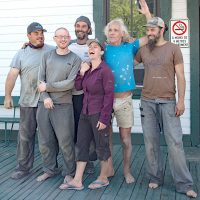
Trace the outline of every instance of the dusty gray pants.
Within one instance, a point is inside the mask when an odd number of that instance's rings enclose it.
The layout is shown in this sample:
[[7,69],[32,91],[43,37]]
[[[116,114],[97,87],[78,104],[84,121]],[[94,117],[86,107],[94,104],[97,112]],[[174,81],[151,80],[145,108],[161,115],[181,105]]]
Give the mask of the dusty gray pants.
[[57,156],[59,151],[59,146],[63,156],[64,163],[63,168],[63,176],[70,175],[74,175],[75,171],[75,158],[74,141],[73,143],[74,135],[74,127],[73,108],[72,104],[61,104],[57,105],[55,104],[53,109],[46,109],[43,103],[39,103],[38,108],[37,114],[38,128],[38,136],[40,151],[42,155],[43,163],[43,171],[51,175],[57,174],[58,172]]
[[162,184],[163,180],[163,173],[161,156],[160,149],[160,127],[165,137],[168,148],[169,159],[169,163],[171,171],[176,188],[177,192],[185,193],[192,188],[193,182],[191,175],[187,167],[186,162],[183,146],[182,139],[182,131],[181,127],[180,118],[175,116],[175,109],[176,101],[166,101],[157,99],[155,100],[141,100],[141,108],[140,106],[141,114],[141,118],[144,137],[146,151],[147,161],[147,171],[152,183]]
[[35,107],[20,107],[20,120],[18,137],[17,152],[17,165],[16,170],[19,171],[27,171],[27,172],[32,168],[34,160],[34,151],[35,141],[36,127],[37,129],[36,114],[37,108]]

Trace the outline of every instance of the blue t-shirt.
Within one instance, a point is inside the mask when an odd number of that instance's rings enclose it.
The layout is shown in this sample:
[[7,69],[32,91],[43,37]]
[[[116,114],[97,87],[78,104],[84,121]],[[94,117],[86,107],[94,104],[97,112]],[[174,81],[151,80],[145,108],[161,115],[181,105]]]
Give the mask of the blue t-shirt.
[[105,48],[105,52],[104,57],[105,55],[105,61],[111,69],[114,75],[114,84],[115,82],[114,88],[114,92],[124,92],[129,91],[135,89],[135,82],[133,69],[134,65],[134,57],[136,54],[139,48],[139,39],[138,39],[131,43],[123,43],[117,46],[109,45],[111,44],[106,44]]

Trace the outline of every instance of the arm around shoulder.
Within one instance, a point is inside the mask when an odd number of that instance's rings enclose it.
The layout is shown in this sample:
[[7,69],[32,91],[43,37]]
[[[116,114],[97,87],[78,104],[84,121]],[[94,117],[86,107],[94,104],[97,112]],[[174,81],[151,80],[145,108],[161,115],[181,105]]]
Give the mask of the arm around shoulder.
[[147,36],[142,36],[144,37],[139,38],[139,47],[145,46],[148,42],[148,40]]

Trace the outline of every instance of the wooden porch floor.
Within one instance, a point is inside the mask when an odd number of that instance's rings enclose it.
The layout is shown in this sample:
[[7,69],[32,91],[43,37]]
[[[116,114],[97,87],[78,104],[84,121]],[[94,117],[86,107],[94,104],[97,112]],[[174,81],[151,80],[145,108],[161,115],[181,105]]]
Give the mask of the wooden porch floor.
[[[167,152],[166,147],[162,147],[165,173],[164,181],[164,185],[155,190],[148,189],[148,180],[145,176],[145,156],[144,145],[137,145],[133,146],[133,154],[131,162],[132,162],[131,168],[136,180],[134,184],[127,185],[124,181],[122,171],[122,150],[120,145],[114,145],[114,154],[113,159],[116,172],[114,177],[110,179],[110,185],[105,188],[99,189],[94,191],[87,189],[88,184],[93,181],[97,177],[99,169],[99,164],[95,161],[95,167],[96,171],[94,175],[84,175],[84,181],[85,189],[82,191],[62,191],[57,188],[62,183],[63,179],[60,175],[53,177],[42,183],[36,182],[36,177],[42,173],[42,163],[40,154],[38,149],[38,145],[36,145],[34,166],[29,176],[17,181],[11,179],[10,176],[16,165],[16,143],[12,143],[8,146],[6,148],[3,142],[0,145],[0,200],[20,200],[24,199],[28,200],[65,200],[69,199],[80,200],[84,199],[85,200],[110,200],[114,199],[119,200],[121,199],[126,200],[130,199],[137,200],[185,200],[190,199],[182,194],[176,193],[171,176],[167,159]],[[200,190],[200,148],[188,147],[185,149],[189,168],[194,180],[194,188],[198,193]],[[62,162],[61,156],[58,157],[60,165]],[[196,199],[200,199],[200,196]]]

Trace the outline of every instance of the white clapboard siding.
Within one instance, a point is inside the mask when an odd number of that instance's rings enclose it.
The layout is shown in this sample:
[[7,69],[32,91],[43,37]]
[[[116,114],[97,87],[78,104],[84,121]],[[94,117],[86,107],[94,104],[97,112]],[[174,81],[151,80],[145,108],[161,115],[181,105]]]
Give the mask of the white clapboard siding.
[[[66,27],[69,31],[73,39],[75,38],[74,29],[74,25],[76,18],[82,15],[89,17],[92,23],[93,34],[90,38],[94,38],[95,27],[93,21],[93,0],[77,0],[79,1],[71,0],[48,1],[46,0],[1,0],[0,3],[0,95],[3,96],[4,94],[4,86],[6,77],[9,70],[9,66],[11,61],[17,50],[21,48],[24,42],[28,41],[26,33],[27,27],[29,24],[35,21],[41,23],[46,30],[47,28],[47,33],[45,33],[45,42],[49,44],[54,45],[52,38],[55,30],[60,27]],[[20,80],[18,77],[14,90],[12,94],[15,96],[20,94]],[[6,110],[0,107],[0,116],[10,116],[11,114],[10,110]],[[3,124],[0,124],[0,129],[3,128]]]
[[[86,15],[93,21],[93,0],[81,0],[77,1],[73,0],[61,0],[57,1],[37,0],[1,0],[0,3],[0,95],[4,95],[4,85],[10,62],[13,56],[27,39],[26,34],[26,29],[27,25],[34,21],[40,22],[49,32],[45,33],[46,43],[53,44],[52,37],[56,28],[63,26],[68,28],[72,37],[75,38],[74,31],[74,22],[77,17],[81,15]],[[184,61],[186,84],[185,106],[186,108],[185,112],[181,119],[184,134],[190,134],[190,50],[185,48],[182,49]],[[172,18],[185,18],[187,13],[186,10],[186,0],[172,0]],[[133,100],[134,108],[134,127],[132,128],[132,132],[137,133],[142,133],[139,106],[139,100]],[[13,95],[19,95],[20,83],[18,78],[16,86],[13,92]],[[9,112],[1,108],[0,109],[0,115],[5,114],[9,115]],[[115,119],[113,123],[114,126],[113,130],[118,133],[118,130]],[[92,22],[92,28],[95,29],[94,23]],[[92,34],[91,38],[95,36]]]
[[[78,0],[80,1],[68,0],[51,1],[43,0],[42,1],[36,0],[2,0],[0,3],[0,68],[0,95],[4,95],[4,85],[6,76],[9,70],[9,65],[13,57],[18,49],[22,47],[23,43],[27,41],[26,31],[27,27],[31,22],[35,21],[41,23],[46,30],[47,28],[47,33],[45,33],[45,41],[46,43],[54,45],[52,38],[55,30],[59,27],[63,26],[69,29],[72,38],[75,38],[74,29],[74,23],[77,17],[81,15],[85,15],[89,17],[92,22],[92,27],[94,31],[95,29],[93,21],[93,0]],[[14,94],[19,93],[19,80],[14,89]]]
[[[190,48],[181,48],[182,53],[183,55],[184,63],[184,67],[186,82],[186,86],[185,103],[185,107],[186,109],[184,114],[181,118],[181,122],[184,134],[189,134],[191,133],[190,120],[191,120],[190,113],[190,91],[191,93],[190,86]],[[172,3],[172,18],[175,19],[183,19],[187,18],[187,0],[173,0]]]

